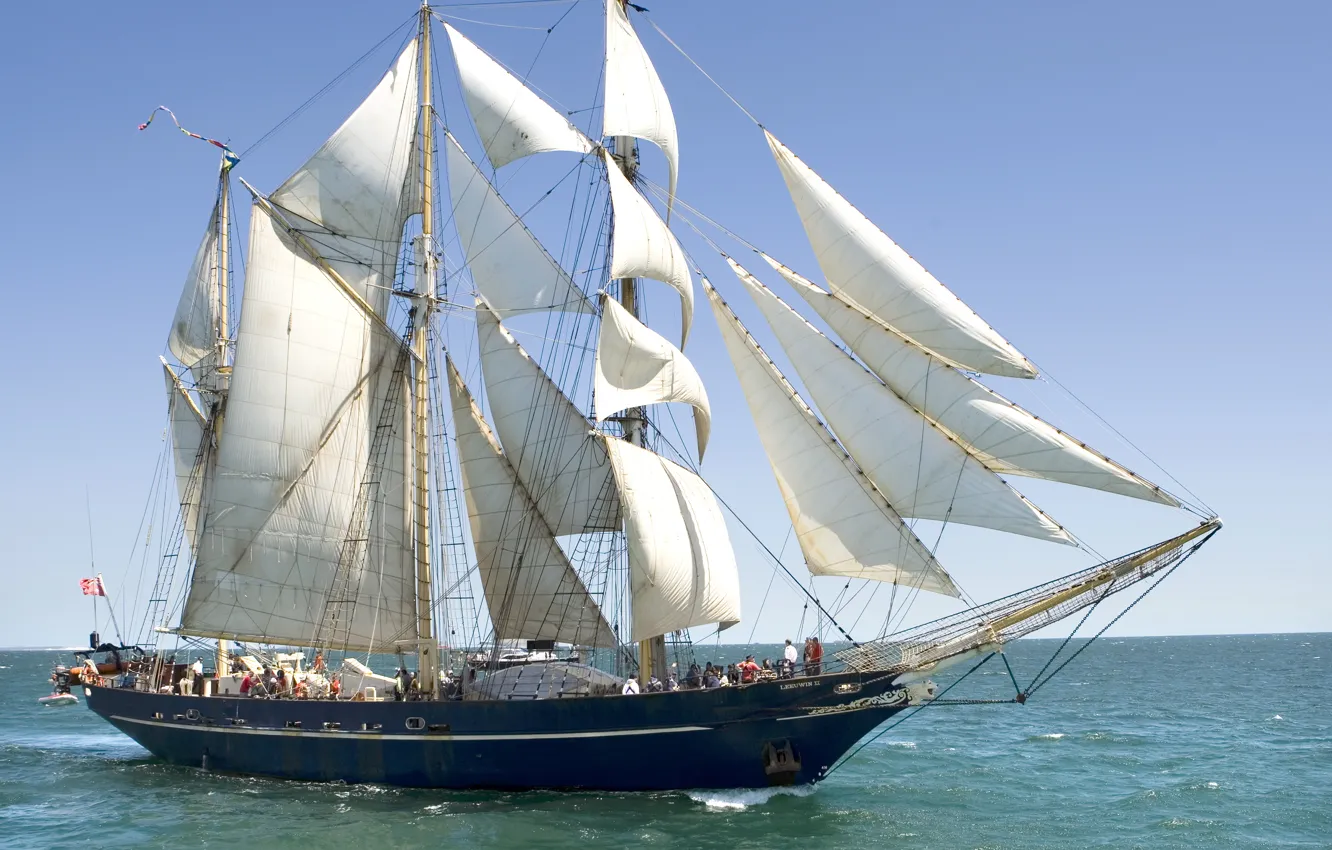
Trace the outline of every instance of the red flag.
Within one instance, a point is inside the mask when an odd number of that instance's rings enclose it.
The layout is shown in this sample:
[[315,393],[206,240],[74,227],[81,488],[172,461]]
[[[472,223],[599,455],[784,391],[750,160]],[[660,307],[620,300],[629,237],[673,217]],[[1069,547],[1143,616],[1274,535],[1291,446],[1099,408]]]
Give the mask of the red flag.
[[106,597],[106,593],[104,585],[100,576],[91,578],[84,578],[80,580],[80,585],[83,595],[98,596]]

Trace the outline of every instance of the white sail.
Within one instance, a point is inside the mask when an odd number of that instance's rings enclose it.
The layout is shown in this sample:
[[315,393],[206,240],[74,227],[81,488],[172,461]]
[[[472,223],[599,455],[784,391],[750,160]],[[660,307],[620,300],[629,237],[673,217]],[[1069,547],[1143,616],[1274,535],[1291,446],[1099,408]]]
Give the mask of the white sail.
[[1153,483],[1137,475],[947,365],[851,305],[819,287],[765,254],[765,259],[895,394],[951,435],[995,472],[1041,478],[1178,507],[1178,501]]
[[626,135],[650,141],[662,150],[668,162],[668,216],[675,197],[678,175],[678,140],[673,112],[660,78],[628,19],[627,12],[621,0],[607,0],[605,91],[603,111],[603,137]]
[[761,440],[780,489],[808,567],[813,575],[837,575],[893,582],[951,596],[960,595],[952,580],[921,542],[807,406],[705,278],[704,285]]
[[494,189],[450,133],[445,146],[449,182],[454,208],[454,221],[475,286],[495,311],[504,317],[531,311],[557,311],[595,313],[595,309],[559,264],[545,249]]
[[552,151],[590,152],[596,148],[587,137],[507,70],[446,22],[444,27],[451,42],[464,97],[492,167],[497,168],[534,153]]
[[766,136],[819,263],[833,290],[902,334],[954,364],[975,371],[1026,379],[1037,376],[1036,368],[972,310],[765,129]]
[[598,423],[625,409],[666,402],[682,402],[693,406],[699,458],[703,456],[710,432],[711,414],[705,387],[695,368],[680,350],[638,320],[614,299],[602,296],[602,318],[595,363],[594,398]]
[[833,433],[900,515],[972,525],[1068,544],[1075,542],[1066,531],[976,459],[961,444],[916,411],[732,259],[726,258],[764,315]]
[[[221,440],[192,582],[181,624],[184,633],[308,646],[326,615],[330,591],[356,513],[358,490],[368,476],[379,482],[380,499],[367,509],[365,556],[349,566],[355,601],[339,641],[356,650],[388,649],[398,639],[416,635],[415,571],[405,489],[410,432],[402,382],[392,380],[403,347],[348,297],[258,203],[252,213],[250,250],[224,434]],[[373,469],[369,452],[386,404],[391,404],[386,421],[396,426]]]
[[694,296],[689,266],[683,250],[665,223],[652,206],[630,183],[618,169],[609,153],[604,153],[614,216],[612,237],[610,277],[615,279],[645,277],[665,282],[679,292],[682,302],[682,349],[687,340],[694,310]]
[[739,575],[724,518],[711,490],[697,475],[650,451],[613,437],[601,436],[609,453],[624,508],[625,533],[627,541],[633,618],[632,639],[638,641],[692,626],[714,623],[732,623],[740,619]]
[[581,645],[616,646],[616,636],[562,550],[496,440],[451,359],[447,361],[461,475],[479,573],[497,639],[541,639],[562,641]]
[[578,408],[527,354],[484,302],[478,301],[476,313],[480,356],[489,406],[500,441],[522,484],[534,500],[546,523],[559,535],[614,529],[619,525],[620,507],[604,446],[593,438],[591,425]]
[[184,531],[184,541],[192,552],[196,544],[197,521],[203,486],[205,452],[201,452],[207,427],[206,419],[169,365],[163,359],[162,363],[165,375],[175,475]]
[[418,119],[417,46],[413,39],[363,103],[302,167],[268,197],[281,210],[286,218],[312,242],[316,251],[381,315],[385,315],[399,252],[403,225],[417,203],[413,193],[403,192],[406,181],[416,182],[410,167]]
[[209,374],[216,365],[214,360],[217,349],[218,323],[213,281],[217,272],[217,237],[218,209],[215,204],[206,231],[197,251],[177,305],[168,339],[168,349],[177,360],[191,369],[194,382],[201,386],[207,382]]

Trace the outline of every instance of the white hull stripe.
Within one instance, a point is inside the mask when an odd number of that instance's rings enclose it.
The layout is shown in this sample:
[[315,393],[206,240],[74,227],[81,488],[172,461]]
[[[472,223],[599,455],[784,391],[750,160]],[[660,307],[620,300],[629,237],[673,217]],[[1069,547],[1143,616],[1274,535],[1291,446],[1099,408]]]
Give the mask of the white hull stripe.
[[712,727],[698,726],[665,727],[630,730],[612,730],[588,732],[517,734],[463,734],[422,732],[411,734],[403,734],[360,731],[332,731],[324,730],[251,728],[243,726],[206,725],[192,721],[173,722],[141,719],[112,715],[111,721],[182,730],[265,736],[292,737],[321,737],[343,739],[398,740],[421,741],[425,740],[474,741],[530,740],[620,737],[706,731],[712,731]]

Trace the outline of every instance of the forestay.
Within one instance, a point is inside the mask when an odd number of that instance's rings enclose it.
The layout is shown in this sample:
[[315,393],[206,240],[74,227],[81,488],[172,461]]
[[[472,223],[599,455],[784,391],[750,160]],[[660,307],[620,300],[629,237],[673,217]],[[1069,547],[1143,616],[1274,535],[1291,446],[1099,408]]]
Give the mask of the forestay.
[[972,525],[1068,544],[1075,543],[1068,533],[969,453],[966,448],[911,407],[728,256],[728,262],[759,307],[834,434],[899,515]]
[[697,475],[651,452],[614,437],[601,435],[610,457],[622,502],[629,564],[633,622],[632,640],[638,641],[693,626],[716,622],[725,627],[740,620],[739,576],[725,521],[712,490]]
[[897,512],[835,440],[705,278],[704,286],[789,514],[808,567],[813,575],[837,575],[893,582],[951,596],[960,595],[951,578],[912,531],[905,526]]
[[586,417],[523,349],[484,302],[478,300],[476,313],[479,348],[487,399],[501,443],[518,476],[536,504],[546,523],[559,535],[614,529],[619,526],[620,508],[604,446],[592,437],[592,428]]
[[834,291],[902,334],[954,364],[974,371],[1029,379],[1037,374],[1035,367],[972,310],[765,129],[766,136],[822,270]]
[[850,304],[819,287],[765,254],[764,258],[886,385],[898,396],[961,443],[988,468],[996,472],[1042,478],[1175,506],[1180,503],[1155,484],[1137,475],[947,365]]
[[680,245],[653,207],[630,183],[615,164],[609,153],[602,153],[606,164],[614,219],[612,236],[610,277],[615,279],[645,277],[665,282],[679,292],[682,302],[681,335],[683,348],[688,337],[694,310],[694,295],[688,262]]
[[559,264],[537,240],[495,190],[451,134],[446,134],[445,148],[450,189],[454,207],[454,222],[474,284],[493,310],[503,317],[534,311],[557,311],[595,313],[595,309]]
[[675,121],[670,103],[656,70],[628,20],[627,11],[621,0],[607,0],[605,91],[603,111],[603,137],[626,135],[650,141],[662,150],[668,162],[668,218],[675,197],[678,175],[678,142]]
[[447,362],[462,481],[480,577],[497,640],[520,639],[564,641],[578,645],[615,646],[615,634],[556,541],[552,529],[546,524],[527,489],[521,484],[450,358]]
[[218,222],[218,209],[215,204],[209,220],[207,229],[197,251],[178,303],[168,338],[168,349],[179,362],[190,368],[194,382],[201,387],[205,387],[215,366],[218,331],[214,281],[217,272]]
[[444,27],[451,43],[465,100],[490,163],[497,168],[534,153],[552,151],[591,152],[595,147],[588,138],[507,70],[454,28],[446,23]]
[[682,402],[693,406],[699,459],[703,457],[710,431],[711,417],[706,391],[698,372],[682,352],[637,319],[614,299],[602,295],[602,318],[596,355],[594,396],[597,423],[620,411],[651,404],[670,402]]

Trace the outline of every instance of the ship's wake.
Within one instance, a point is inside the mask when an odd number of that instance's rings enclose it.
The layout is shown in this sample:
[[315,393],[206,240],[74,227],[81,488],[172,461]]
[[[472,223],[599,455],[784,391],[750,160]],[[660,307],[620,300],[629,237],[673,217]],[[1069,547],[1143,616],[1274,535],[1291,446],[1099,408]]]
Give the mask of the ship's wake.
[[708,810],[725,811],[743,810],[751,807],[762,806],[777,796],[787,796],[806,797],[815,793],[816,787],[812,785],[797,786],[762,789],[721,790],[704,790],[687,792],[690,799],[703,804]]

